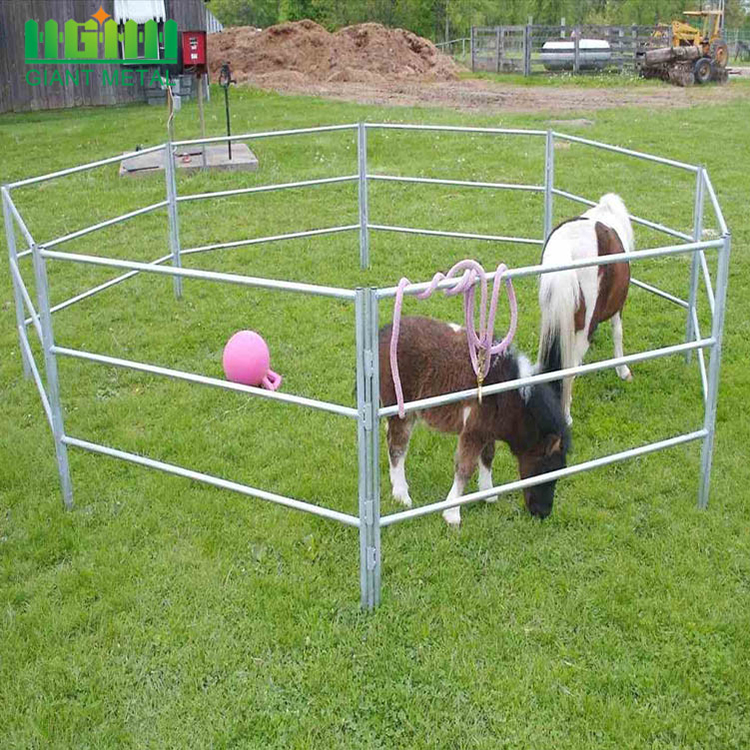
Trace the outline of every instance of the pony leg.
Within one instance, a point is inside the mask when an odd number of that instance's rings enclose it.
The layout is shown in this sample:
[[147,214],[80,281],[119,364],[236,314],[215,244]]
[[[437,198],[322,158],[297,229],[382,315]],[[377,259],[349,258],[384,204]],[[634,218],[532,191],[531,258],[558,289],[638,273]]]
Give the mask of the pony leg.
[[[493,487],[492,472],[492,464],[495,453],[495,442],[490,442],[485,445],[481,452],[478,467],[478,487],[480,491],[488,490]],[[497,501],[497,496],[486,497],[484,502],[492,503]]]
[[[624,353],[623,350],[623,334],[621,313],[617,312],[612,318],[614,349],[614,354],[616,358],[622,357]],[[629,368],[625,365],[618,365],[616,369],[618,376],[623,380],[628,381],[632,381],[632,374]]]
[[393,499],[410,508],[413,504],[409,494],[405,473],[405,463],[409,442],[415,419],[409,415],[403,420],[397,416],[389,419],[387,423],[387,435],[390,477]]
[[[469,435],[464,431],[460,436],[455,461],[454,481],[446,500],[452,500],[461,496],[476,467],[478,459],[484,443],[475,435]],[[460,507],[456,506],[443,511],[443,517],[448,524],[454,526],[460,525]]]

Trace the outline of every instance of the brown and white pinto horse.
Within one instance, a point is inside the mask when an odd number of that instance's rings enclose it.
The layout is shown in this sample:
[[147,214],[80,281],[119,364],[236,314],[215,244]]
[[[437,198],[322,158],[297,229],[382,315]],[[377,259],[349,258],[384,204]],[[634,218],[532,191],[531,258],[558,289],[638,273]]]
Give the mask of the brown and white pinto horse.
[[[594,332],[599,323],[612,318],[615,357],[623,356],[622,335],[622,310],[627,297],[630,278],[629,262],[542,274],[540,282],[539,301],[541,312],[541,326],[538,368],[541,373],[581,365]],[[541,265],[560,265],[573,261],[620,253],[626,254],[634,250],[634,236],[627,209],[619,196],[611,193],[603,196],[598,204],[580,216],[566,221],[556,227],[547,239],[542,256]],[[567,423],[571,424],[572,378],[565,378],[562,385],[556,380],[556,387],[561,397]],[[619,378],[630,381],[633,376],[626,365],[616,367]]]
[[[460,497],[479,463],[479,490],[489,489],[493,486],[491,472],[497,439],[506,442],[517,459],[522,479],[565,467],[568,445],[568,433],[558,395],[548,383],[485,396],[481,404],[472,399],[405,415],[405,420],[396,415],[388,419],[388,447],[392,492],[395,499],[407,506],[412,506],[405,474],[405,461],[412,429],[419,418],[438,431],[459,434],[454,480],[448,499]],[[456,325],[422,317],[404,317],[401,322],[398,350],[398,364],[405,402],[476,387],[476,378],[469,356],[465,330]],[[532,374],[532,367],[525,355],[507,353],[493,356],[485,385],[508,381]],[[396,398],[389,357],[391,325],[381,328],[379,339],[380,397],[384,405],[395,405]],[[534,516],[546,517],[552,510],[555,480],[523,490],[526,507]],[[460,524],[460,507],[454,507],[443,512],[444,519],[451,525]]]

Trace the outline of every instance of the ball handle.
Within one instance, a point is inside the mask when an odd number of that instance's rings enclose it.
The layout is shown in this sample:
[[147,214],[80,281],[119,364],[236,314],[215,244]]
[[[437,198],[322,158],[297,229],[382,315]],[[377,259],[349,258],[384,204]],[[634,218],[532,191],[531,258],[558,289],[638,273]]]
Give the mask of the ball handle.
[[269,369],[266,375],[262,380],[262,386],[267,389],[272,391],[276,391],[280,387],[282,380],[282,376]]

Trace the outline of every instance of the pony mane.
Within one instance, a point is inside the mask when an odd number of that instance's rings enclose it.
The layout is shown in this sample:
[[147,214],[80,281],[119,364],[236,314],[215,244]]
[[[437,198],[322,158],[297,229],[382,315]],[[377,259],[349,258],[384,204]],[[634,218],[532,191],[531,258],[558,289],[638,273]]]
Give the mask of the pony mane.
[[[563,411],[560,395],[560,380],[552,383],[539,383],[518,389],[522,399],[542,434],[556,434],[562,436],[564,453],[568,452],[570,445],[570,435]],[[488,375],[485,381],[487,385],[514,380],[525,375],[524,370],[531,374],[536,373],[537,369],[532,367],[526,355],[512,348],[501,355],[493,357]],[[560,369],[552,363],[552,369]]]
[[540,383],[532,387],[530,397],[527,402],[527,406],[540,431],[544,435],[552,434],[561,435],[562,441],[563,455],[566,455],[570,448],[570,434],[564,415],[561,400],[550,383]]

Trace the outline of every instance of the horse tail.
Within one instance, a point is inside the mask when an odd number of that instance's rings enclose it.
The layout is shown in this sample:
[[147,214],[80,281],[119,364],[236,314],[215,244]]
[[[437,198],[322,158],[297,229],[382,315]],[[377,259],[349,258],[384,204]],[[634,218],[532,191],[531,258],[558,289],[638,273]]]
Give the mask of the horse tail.
[[[580,297],[580,284],[576,273],[573,269],[542,275],[539,294],[539,301],[541,312],[541,325],[538,363],[537,367],[539,372],[549,372],[575,366],[575,315]],[[571,385],[569,377],[563,382],[558,380],[551,384],[561,398],[566,394]],[[560,262],[566,262],[558,256],[556,260]]]

